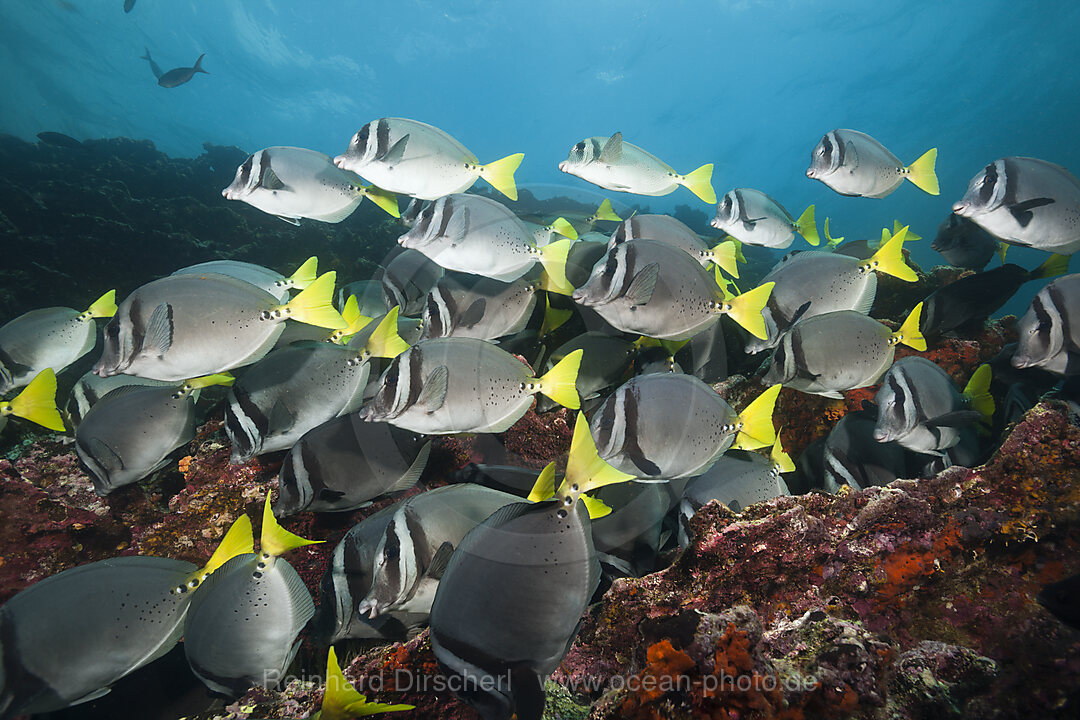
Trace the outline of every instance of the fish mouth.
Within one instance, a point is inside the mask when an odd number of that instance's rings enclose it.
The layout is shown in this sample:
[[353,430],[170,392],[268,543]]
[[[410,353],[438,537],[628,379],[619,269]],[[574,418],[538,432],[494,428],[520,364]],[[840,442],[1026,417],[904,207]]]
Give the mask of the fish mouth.
[[567,161],[563,161],[558,164],[558,169],[563,172],[567,172]]
[[874,439],[878,442],[889,442],[894,439],[889,432],[884,429],[878,428],[873,429],[873,435]]
[[347,159],[347,155],[339,155],[334,158],[333,161],[336,166],[341,169],[349,169],[346,167]]
[[714,217],[710,222],[710,225],[715,228],[720,229],[722,228],[718,219]]
[[811,167],[806,170],[805,173],[807,177],[812,179],[816,179],[816,174],[817,174],[815,169]]
[[1022,355],[1016,352],[1011,358],[1010,362],[1013,367],[1020,369],[1024,369],[1032,366],[1035,362],[1030,358]]
[[953,213],[959,216],[966,217],[968,208],[967,204],[961,201],[954,204],[952,208]]

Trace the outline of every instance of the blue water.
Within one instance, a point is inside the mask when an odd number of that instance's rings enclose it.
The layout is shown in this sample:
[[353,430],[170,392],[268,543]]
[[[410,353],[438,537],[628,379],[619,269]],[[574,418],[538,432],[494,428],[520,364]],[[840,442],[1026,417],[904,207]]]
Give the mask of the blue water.
[[[0,0],[0,130],[29,140],[46,128],[81,138],[119,136],[147,138],[171,156],[197,156],[206,141],[254,150],[271,145],[298,145],[338,155],[360,125],[382,116],[404,116],[435,124],[459,138],[484,161],[524,151],[518,183],[593,191],[586,182],[559,172],[556,165],[579,139],[618,132],[686,173],[704,162],[715,162],[714,185],[719,195],[735,186],[763,189],[796,213],[817,202],[819,222],[829,214],[835,233],[851,238],[876,236],[897,217],[928,240],[911,248],[924,266],[941,262],[928,241],[973,174],[998,156],[1029,155],[1080,168],[1076,123],[1080,102],[1080,3],[1058,1],[772,0],[540,2],[273,2],[142,0],[126,15],[119,0]],[[876,137],[906,163],[936,145],[942,194],[932,198],[909,184],[883,200],[842,197],[804,175],[811,150],[823,133],[838,126],[859,129]],[[172,90],[159,87],[142,55],[146,47],[163,70],[192,64],[202,52],[208,73]],[[644,199],[654,211],[673,211],[677,204],[712,209],[681,188],[668,197]],[[1032,268],[1046,256],[1014,248],[1009,259]],[[631,204],[642,199],[608,193]],[[1020,297],[1007,310],[1023,309]]]

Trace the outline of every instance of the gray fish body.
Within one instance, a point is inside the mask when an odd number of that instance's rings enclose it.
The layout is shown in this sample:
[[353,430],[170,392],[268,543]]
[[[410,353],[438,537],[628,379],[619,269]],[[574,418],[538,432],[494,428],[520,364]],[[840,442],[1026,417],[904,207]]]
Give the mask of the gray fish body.
[[162,74],[158,78],[158,83],[160,87],[173,88],[186,83],[190,81],[196,73],[210,74],[201,67],[201,62],[205,54],[199,56],[193,67],[181,67],[172,69]]
[[244,163],[238,167],[233,182],[221,192],[226,199],[243,201],[262,211],[293,223],[305,218],[337,224],[352,214],[364,198],[359,191],[360,179],[353,174],[337,167],[330,157],[316,151],[295,147],[270,147],[250,155]]
[[415,317],[421,313],[428,294],[444,274],[443,268],[419,251],[410,249],[405,249],[393,258],[384,268],[381,279],[385,303],[388,308],[399,305],[401,315]]
[[[955,425],[937,425],[932,422],[937,418],[968,409],[968,403],[956,389],[949,375],[933,362],[917,356],[908,356],[896,361],[886,373],[874,400],[879,410],[873,437],[880,442],[896,441],[901,446],[920,453],[934,454],[955,446],[960,440],[960,427]],[[973,413],[972,423],[979,414]]]
[[796,317],[803,319],[841,310],[853,310],[862,314],[868,314],[876,296],[877,274],[863,270],[864,264],[849,256],[819,251],[805,251],[787,255],[779,261],[761,282],[775,282],[765,310],[768,339],[762,340],[751,337],[744,347],[748,354],[775,347]]
[[1037,367],[1059,375],[1071,375],[1080,374],[1078,359],[1080,352],[1080,324],[1073,314],[1080,301],[1080,274],[1071,274],[1057,279],[1047,284],[1033,299],[1027,311],[1018,323],[1018,345],[1011,362],[1014,367],[1021,368]]
[[[146,49],[146,54],[140,58],[147,60],[156,79],[160,79],[164,73],[158,65],[152,58],[147,47]],[[134,2],[131,3],[133,6]]]
[[735,512],[740,512],[750,505],[791,493],[776,466],[767,458],[757,453],[729,453],[720,458],[708,471],[686,482],[680,502],[680,547],[686,547],[689,543],[688,527],[686,523],[698,510],[710,501],[716,500]]
[[373,499],[389,492],[407,489],[416,483],[426,465],[431,442],[414,433],[396,428],[386,423],[363,422],[354,413],[333,419],[305,433],[291,449],[283,462],[279,477],[279,494],[274,506],[275,516],[286,517],[302,511],[319,512],[336,512],[352,510],[370,503]]
[[0,394],[25,386],[40,372],[46,368],[52,368],[57,374],[92,350],[95,346],[97,329],[93,318],[85,318],[83,314],[70,308],[52,307],[30,311],[0,326]]
[[336,157],[334,161],[339,167],[356,173],[375,185],[390,192],[403,194],[425,200],[435,200],[444,196],[463,192],[473,185],[480,172],[467,166],[477,167],[478,158],[457,140],[443,130],[418,121],[402,118],[382,118],[367,124],[354,135],[345,153]]
[[529,367],[516,357],[485,341],[466,338],[440,338],[422,341],[395,358],[380,380],[380,386],[373,400],[361,410],[361,418],[370,421],[386,421],[398,427],[426,434],[449,434],[465,432],[503,432],[524,415],[532,403],[534,391],[524,387],[534,375]]
[[518,279],[531,269],[540,257],[530,232],[522,221],[501,203],[478,195],[454,194],[441,198],[421,212],[414,226],[397,240],[403,247],[418,250],[445,269],[474,274],[506,282]]
[[294,569],[283,558],[249,553],[236,556],[217,569],[193,595],[183,631],[185,653],[193,673],[213,691],[232,696],[240,695],[252,686],[272,687],[280,681],[298,646],[297,636],[314,614],[314,604],[308,591]]
[[225,416],[225,427],[232,443],[231,463],[241,463],[261,454],[291,448],[304,433],[334,418],[357,410],[361,406],[370,371],[368,362],[361,362],[358,353],[350,348],[330,343],[302,343],[275,350],[246,370],[230,391]]
[[643,214],[633,216],[620,223],[610,237],[607,247],[609,250],[627,241],[641,239],[657,241],[677,247],[698,260],[704,266],[710,263],[705,254],[709,248],[700,236],[679,220],[667,215]]
[[572,245],[568,254],[566,268],[566,276],[569,283],[575,287],[580,287],[586,283],[595,265],[607,253],[607,243],[601,241],[602,235],[596,234],[597,239],[580,239]]
[[170,383],[121,374],[102,378],[89,371],[77,381],[73,387],[65,408],[71,425],[76,428],[89,411],[98,401],[117,388],[133,385],[152,387],[179,387],[178,383]]
[[505,465],[493,465],[482,463],[470,463],[451,474],[449,481],[453,483],[471,483],[511,493],[521,498],[526,498],[530,493],[539,475],[539,470]]
[[811,164],[806,173],[808,177],[819,180],[842,195],[878,198],[885,197],[897,189],[904,181],[903,164],[896,156],[869,135],[855,130],[837,129],[826,134],[812,152]]
[[173,594],[169,590],[180,585],[196,567],[190,563],[164,558],[135,556],[115,558],[73,568],[43,580],[15,595],[0,608],[0,635],[3,639],[0,667],[0,715],[50,712],[103,695],[112,683],[167,653],[180,639],[191,593]]
[[366,611],[371,619],[385,612],[429,613],[435,593],[449,556],[467,533],[502,507],[521,501],[518,496],[477,485],[461,484],[447,486],[409,497],[399,503],[375,551],[370,592],[360,603],[358,611],[362,614]]
[[616,386],[624,380],[632,368],[638,349],[634,343],[622,337],[595,331],[589,331],[563,344],[551,352],[544,362],[545,370],[549,369],[565,357],[576,350],[583,350],[582,360],[576,382],[576,386],[581,399],[586,400],[598,397],[604,389]]
[[710,304],[723,302],[723,296],[712,275],[685,252],[665,243],[648,240],[632,240],[609,250],[605,258],[597,262],[587,283],[573,292],[573,300],[580,305],[593,309],[606,321],[619,330],[661,339],[681,340],[688,338],[718,322],[719,314]]
[[540,720],[544,705],[543,681],[559,666],[577,632],[579,622],[599,581],[599,568],[587,513],[581,501],[566,509],[560,501],[517,503],[504,507],[467,534],[451,558],[433,603],[430,620],[432,649],[444,673],[469,681],[457,695],[478,709],[484,718],[508,720],[515,711],[519,720]]
[[350,296],[356,296],[360,314],[369,317],[383,316],[393,306],[388,306],[381,281],[377,280],[364,280],[349,283],[339,288],[337,307],[342,310]]
[[658,480],[691,477],[705,472],[734,442],[738,415],[715,391],[693,376],[677,374],[649,374],[635,377],[622,385],[602,403],[592,416],[590,430],[600,457],[619,470],[649,480]]
[[[623,140],[620,132],[610,138],[596,137],[588,138],[576,144],[571,150],[566,160],[558,164],[560,170],[606,189],[642,195],[655,196],[667,195],[677,188],[678,184],[674,179],[677,175],[673,168],[655,156],[641,148]],[[608,160],[603,150],[614,145],[616,140],[620,147],[618,159]]]
[[97,494],[104,495],[118,488],[141,480],[166,464],[169,454],[194,438],[195,404],[190,393],[177,398],[178,392],[174,387],[143,387],[131,385],[115,389],[90,408],[76,429],[75,440],[77,454],[90,472]]
[[1071,254],[1080,249],[1080,181],[1063,167],[1036,158],[1006,157],[993,162],[972,179],[963,198],[953,206],[953,213],[968,218],[995,236],[1006,242],[1061,254]]
[[445,275],[428,295],[422,315],[423,339],[442,337],[460,337],[491,340],[520,332],[528,322],[536,306],[539,284],[522,278],[508,283],[481,277],[470,284]]
[[857,489],[886,485],[900,477],[906,477],[906,459],[904,449],[895,442],[877,442],[874,437],[876,419],[866,411],[845,414],[826,438],[823,453],[824,489],[830,492],[836,492],[842,484]]
[[999,249],[999,240],[989,232],[967,218],[952,213],[939,226],[936,236],[931,245],[932,249],[940,253],[949,265],[980,270],[990,262]]
[[876,383],[893,362],[894,346],[890,344],[891,330],[877,321],[853,310],[843,310],[819,315],[797,322],[778,344],[763,382],[768,386],[777,383],[805,392],[839,399],[844,391],[864,387]]
[[215,274],[169,276],[144,285],[133,292],[123,301],[105,329],[102,355],[93,371],[101,377],[122,373],[166,381],[180,381],[221,372],[255,362],[271,349],[284,328],[284,318],[266,317],[279,303],[273,295],[242,280]]
[[770,196],[763,192],[748,188],[736,188],[724,195],[718,204],[716,214],[711,222],[712,226],[725,232],[746,244],[779,249],[785,249],[791,245],[795,237],[796,223],[786,209]]
[[389,639],[404,640],[407,630],[427,622],[427,614],[385,613],[372,618],[358,612],[359,602],[365,598],[371,589],[376,550],[389,522],[398,508],[395,503],[363,519],[347,532],[335,549],[320,583],[320,603],[313,627],[321,644],[330,644],[346,639]]
[[652,571],[656,554],[660,549],[663,519],[676,501],[668,483],[619,483],[598,489],[594,495],[611,508],[612,512],[591,522],[591,527],[594,545],[598,553],[619,558],[629,564],[632,570]]
[[225,260],[219,260],[194,265],[174,271],[171,276],[190,274],[201,275],[206,273],[228,276],[251,284],[274,296],[280,302],[287,302],[292,284],[285,276],[273,270],[254,264],[245,262]]

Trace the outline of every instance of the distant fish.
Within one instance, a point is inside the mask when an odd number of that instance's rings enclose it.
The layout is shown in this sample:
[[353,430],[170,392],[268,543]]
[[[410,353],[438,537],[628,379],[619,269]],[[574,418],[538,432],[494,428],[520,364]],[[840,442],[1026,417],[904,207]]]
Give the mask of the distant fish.
[[651,196],[660,196],[670,194],[680,185],[684,186],[705,202],[713,205],[717,200],[711,181],[713,166],[710,162],[685,175],[679,174],[669,165],[650,153],[635,145],[623,141],[622,132],[616,132],[610,138],[589,137],[573,146],[566,160],[559,164],[559,170],[576,176],[605,189]]
[[164,73],[154,60],[151,57],[148,48],[145,48],[146,54],[140,58],[147,60],[153,73],[156,78],[160,79]]
[[729,234],[746,244],[783,249],[790,246],[797,233],[814,246],[819,245],[820,239],[816,225],[814,205],[810,205],[796,221],[779,202],[763,192],[748,188],[736,188],[725,194],[718,205],[715,216],[711,222],[712,226]]
[[891,194],[907,179],[928,194],[939,195],[939,188],[935,168],[937,148],[929,150],[909,166],[905,166],[897,157],[871,136],[854,130],[838,129],[826,134],[812,151],[811,164],[806,173],[807,177],[819,180],[842,195],[881,198]]
[[137,0],[124,0],[123,8],[125,13],[130,13],[133,9]]
[[275,271],[252,263],[228,260],[218,260],[201,263],[176,270],[171,275],[198,274],[212,273],[232,277],[249,283],[265,290],[282,302],[287,302],[290,289],[303,290],[317,279],[317,257],[313,256],[307,259],[291,276],[286,277]]
[[969,219],[950,212],[947,219],[942,222],[932,243],[931,248],[940,253],[947,263],[953,266],[982,270],[998,252],[1004,258],[1004,247],[996,237]]
[[44,131],[37,134],[38,139],[45,144],[57,147],[72,148],[82,148],[82,143],[74,138],[63,133],[48,131]]
[[1004,157],[990,164],[971,180],[965,196],[953,206],[953,212],[960,216],[967,217],[1005,242],[1061,254],[1071,254],[1080,249],[1080,181],[1065,168],[1040,159],[1021,157]]
[[1012,365],[1017,368],[1038,367],[1058,375],[1070,376],[1080,374],[1080,327],[1071,312],[1077,305],[1080,288],[1080,274],[1072,274],[1054,280],[1041,290],[1033,299],[1027,311],[1017,324],[1018,346],[1012,358]]
[[201,62],[205,54],[200,55],[193,67],[183,67],[175,68],[162,74],[158,78],[158,84],[163,87],[170,88],[176,87],[190,81],[196,73],[200,73],[210,74],[201,67]]

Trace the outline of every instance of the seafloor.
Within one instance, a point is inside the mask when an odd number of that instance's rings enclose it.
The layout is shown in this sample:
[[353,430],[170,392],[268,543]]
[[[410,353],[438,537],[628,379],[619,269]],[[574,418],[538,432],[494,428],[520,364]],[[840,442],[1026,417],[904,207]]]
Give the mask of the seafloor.
[[[928,480],[898,480],[885,488],[783,497],[735,512],[711,503],[694,518],[694,543],[666,569],[640,579],[618,580],[588,614],[566,661],[548,684],[550,718],[1074,718],[1080,716],[1080,631],[1063,624],[1034,600],[1042,586],[1080,572],[1080,431],[1064,402],[1046,399],[1004,430],[999,449],[977,469],[953,467]],[[5,260],[0,271],[0,322],[45,304],[82,307],[104,288],[116,287],[120,297],[148,279],[214,257],[246,260],[285,269],[313,254],[348,280],[367,278],[400,230],[368,203],[341,225],[306,223],[297,229],[219,196],[244,156],[238,149],[213,147],[194,160],[168,159],[146,141],[112,140],[87,142],[82,149],[56,148],[0,136],[0,232]],[[36,581],[72,566],[118,555],[151,554],[203,562],[229,524],[244,511],[257,521],[265,495],[273,491],[281,454],[232,467],[219,413],[212,413],[173,465],[146,481],[98,498],[66,438],[12,423],[0,440],[0,603]],[[177,651],[119,683],[109,696],[50,717],[233,718],[306,717],[318,708],[325,651],[306,641],[292,670],[297,677],[275,691],[253,691],[232,703],[209,697]],[[404,644],[344,646],[348,677],[382,701],[415,703],[417,710],[396,717],[474,718],[475,713],[446,693],[420,692],[399,680],[437,675],[426,631]],[[528,415],[495,442],[484,438],[439,440],[423,481],[435,487],[468,461],[515,462],[538,468],[568,449],[572,416],[561,412]],[[834,401],[784,390],[775,421],[793,457],[873,393],[871,388]],[[305,515],[284,523],[292,531],[327,542],[295,551],[288,558],[315,594],[330,551],[354,521],[388,504],[384,500],[356,513]],[[926,354],[959,380],[996,353],[1014,333],[1015,318],[1006,317],[974,335],[937,341]],[[903,294],[887,282],[880,293],[900,307],[951,273],[939,268]],[[739,409],[759,392],[761,386],[736,375],[717,387]],[[894,317],[899,313],[880,306],[874,315]]]

